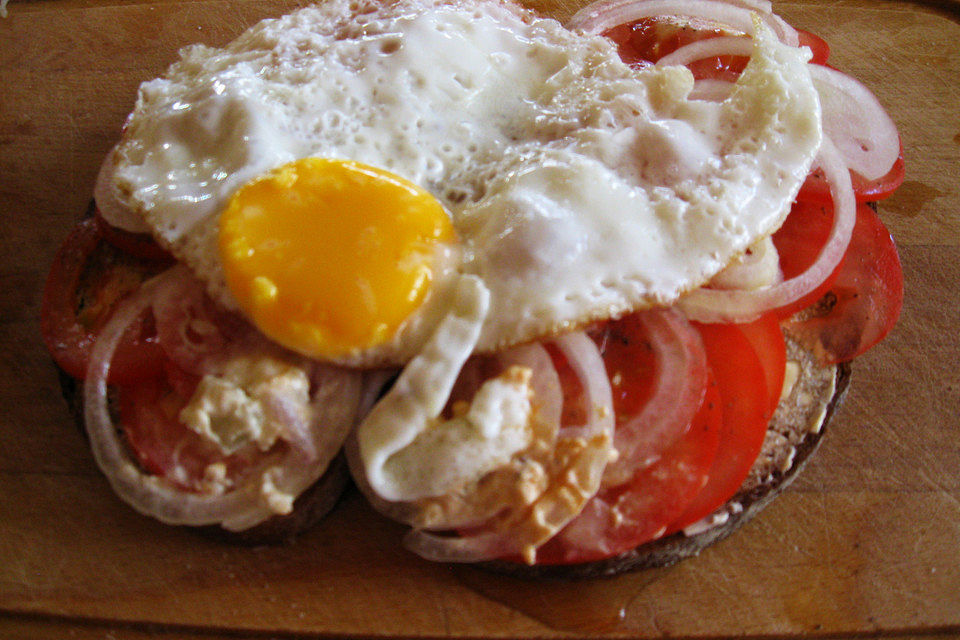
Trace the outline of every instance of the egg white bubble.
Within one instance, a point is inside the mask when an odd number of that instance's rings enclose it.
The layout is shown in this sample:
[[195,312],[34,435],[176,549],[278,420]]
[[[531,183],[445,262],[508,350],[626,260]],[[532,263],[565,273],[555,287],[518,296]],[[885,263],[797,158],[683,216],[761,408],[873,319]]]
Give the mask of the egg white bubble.
[[460,239],[455,268],[438,273],[426,301],[388,342],[344,356],[343,364],[403,363],[418,353],[445,314],[456,281],[463,273],[479,277],[491,293],[490,307],[475,347],[488,351],[645,306],[673,303],[682,293],[702,285],[756,240],[778,228],[820,145],[820,110],[802,50],[784,46],[760,30],[754,57],[728,99],[718,104],[688,99],[693,77],[682,67],[632,69],[620,61],[613,44],[601,37],[580,35],[511,5],[492,2],[406,0],[385,6],[373,1],[332,0],[259,24],[222,49],[189,46],[163,77],[143,84],[123,137],[111,156],[115,196],[149,227],[154,235],[202,279],[215,299],[228,308],[238,307],[225,282],[217,246],[218,216],[236,188],[283,163],[310,156],[349,159],[387,169],[425,188],[445,206]]

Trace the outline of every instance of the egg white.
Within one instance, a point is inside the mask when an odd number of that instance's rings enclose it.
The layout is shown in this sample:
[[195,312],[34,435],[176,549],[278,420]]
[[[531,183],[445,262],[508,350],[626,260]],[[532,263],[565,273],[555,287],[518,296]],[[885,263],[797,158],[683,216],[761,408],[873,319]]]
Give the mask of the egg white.
[[278,19],[261,22],[224,48],[188,47],[163,77],[143,84],[124,134],[108,161],[112,194],[206,284],[211,294],[228,309],[238,307],[225,282],[217,246],[218,216],[233,192],[247,181],[294,159],[312,156],[350,159],[390,170],[427,189],[446,207],[460,238],[454,266],[438,275],[423,305],[388,342],[347,355],[340,362],[351,365],[402,364],[419,352],[448,310],[458,279],[465,274],[478,277],[490,292],[490,304],[474,347],[485,352],[646,306],[671,304],[684,292],[702,285],[756,240],[778,228],[820,145],[820,110],[802,52],[758,32],[756,52],[730,98],[718,104],[688,99],[693,77],[682,67],[634,69],[622,63],[608,39],[574,33],[507,3],[406,0],[385,6],[373,1],[330,0]]

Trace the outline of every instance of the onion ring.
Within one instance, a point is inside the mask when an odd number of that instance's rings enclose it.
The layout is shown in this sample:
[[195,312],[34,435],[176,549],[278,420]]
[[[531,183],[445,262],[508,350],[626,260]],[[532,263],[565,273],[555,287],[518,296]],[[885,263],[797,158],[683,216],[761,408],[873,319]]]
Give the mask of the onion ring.
[[772,286],[753,290],[725,290],[702,288],[692,291],[678,301],[678,305],[689,318],[703,322],[749,322],[770,310],[791,304],[813,290],[828,278],[842,259],[849,244],[856,217],[856,205],[849,172],[833,143],[825,135],[820,151],[818,161],[829,184],[834,204],[834,220],[828,240],[809,269],[800,275]]
[[888,173],[900,154],[900,140],[895,124],[871,91],[857,79],[823,65],[809,65],[810,73],[821,100],[824,133],[832,139],[849,168],[867,180],[877,180]]
[[797,46],[799,41],[796,31],[780,18],[751,2],[728,3],[715,0],[600,0],[578,11],[565,25],[569,29],[583,31],[590,34],[601,34],[615,27],[634,22],[643,18],[663,16],[679,16],[707,21],[740,33],[749,34],[753,32],[752,15],[758,15],[772,29],[780,41],[791,46]]
[[[170,270],[147,282],[121,306],[104,328],[94,347],[84,387],[85,420],[94,458],[117,494],[135,510],[169,524],[196,526],[218,524],[229,530],[240,531],[288,511],[294,499],[320,477],[339,449],[340,443],[353,423],[360,389],[359,376],[343,371],[329,372],[313,405],[318,410],[313,423],[315,458],[296,446],[267,455],[252,468],[242,484],[222,494],[197,494],[180,491],[161,478],[143,472],[121,441],[108,409],[106,383],[112,357],[125,328],[151,307],[156,295],[165,288],[175,284],[176,270]],[[325,402],[329,394],[338,396],[338,402]]]
[[754,46],[752,40],[741,36],[722,36],[693,42],[677,49],[659,59],[656,64],[660,66],[681,65],[685,66],[705,58],[724,55],[750,57]]
[[648,334],[656,358],[658,373],[653,394],[642,410],[630,420],[618,425],[614,434],[614,447],[620,456],[606,468],[603,480],[604,487],[615,487],[630,481],[636,473],[657,461],[662,453],[687,432],[694,416],[699,409],[706,386],[708,373],[706,356],[700,336],[681,313],[673,309],[656,309],[638,313],[637,317]]

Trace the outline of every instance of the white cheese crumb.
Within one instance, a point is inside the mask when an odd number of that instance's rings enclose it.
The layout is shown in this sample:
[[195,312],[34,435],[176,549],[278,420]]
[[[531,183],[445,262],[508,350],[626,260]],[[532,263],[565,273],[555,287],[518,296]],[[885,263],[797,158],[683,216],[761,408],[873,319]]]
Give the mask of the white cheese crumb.
[[782,401],[790,396],[794,387],[798,380],[800,375],[800,363],[793,361],[787,361],[785,369],[785,375],[780,400]]
[[291,428],[291,422],[306,415],[309,403],[309,380],[302,369],[266,356],[243,356],[229,361],[213,373],[204,376],[191,399],[179,414],[184,425],[213,443],[228,456],[253,442],[264,452]]
[[286,515],[292,512],[295,497],[278,489],[273,480],[273,474],[268,472],[263,475],[261,486],[261,496],[268,508],[274,513],[280,515]]

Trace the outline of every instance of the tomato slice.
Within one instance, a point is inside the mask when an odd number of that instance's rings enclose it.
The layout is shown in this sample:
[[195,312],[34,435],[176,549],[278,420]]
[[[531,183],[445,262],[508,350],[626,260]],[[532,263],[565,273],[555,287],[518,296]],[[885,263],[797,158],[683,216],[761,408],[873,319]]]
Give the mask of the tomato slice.
[[765,414],[766,421],[769,421],[779,404],[783,388],[786,366],[786,348],[785,341],[779,318],[773,313],[769,313],[752,322],[736,325],[748,340],[763,368],[768,394],[767,410]]
[[[101,224],[95,218],[87,218],[77,225],[59,248],[47,278],[41,305],[41,330],[45,344],[57,364],[72,377],[79,379],[84,377],[96,337],[122,299],[166,265],[137,259],[118,251],[103,240]],[[158,344],[152,318],[148,315],[143,317],[125,333],[111,363],[109,383],[125,384],[156,375],[161,369],[160,359],[162,352]]]
[[[761,319],[759,325],[746,331],[738,325],[695,324],[702,336],[710,365],[718,383],[722,412],[722,427],[718,450],[705,485],[669,525],[668,533],[675,532],[707,516],[729,500],[739,489],[760,452],[765,438],[770,415],[772,390],[768,388],[768,379],[778,377],[770,373],[781,363],[785,363],[785,348],[781,333],[779,343],[770,337],[769,319]],[[782,389],[783,368],[779,376]],[[753,339],[746,337],[750,332]]]
[[628,484],[603,490],[591,499],[578,517],[537,551],[537,564],[569,564],[599,560],[636,547],[663,535],[669,523],[675,520],[703,487],[717,452],[722,421],[720,395],[711,380],[708,384],[701,407],[685,435],[663,454],[659,461],[641,471]]
[[645,333],[632,316],[628,316],[620,320],[606,323],[588,332],[601,352],[610,381],[613,395],[613,407],[618,423],[623,423],[627,418],[640,412],[652,395],[658,368],[656,356],[653,347]]
[[203,470],[216,457],[198,447],[199,437],[180,422],[179,413],[186,403],[182,396],[170,388],[163,377],[158,376],[122,387],[119,392],[120,421],[129,444],[143,468],[154,475],[169,476],[180,488],[189,488],[188,478],[202,477]]
[[805,46],[811,48],[812,56],[810,63],[823,65],[826,64],[830,53],[830,48],[828,43],[818,36],[806,30],[796,29],[800,46]]
[[146,233],[133,233],[110,225],[103,217],[99,209],[95,209],[95,214],[105,240],[115,247],[132,256],[151,261],[164,261],[173,264],[174,258],[167,251],[157,244],[153,237]]
[[812,310],[811,315],[802,320],[791,321],[789,326],[806,346],[814,351],[821,360],[834,363],[848,361],[863,353],[886,336],[894,326],[901,310],[903,297],[903,275],[896,247],[890,234],[874,210],[868,204],[859,204],[851,242],[843,261],[838,268],[836,278],[831,288]]
[[[781,227],[771,238],[778,252],[781,271],[785,279],[796,277],[809,269],[828,240],[833,222],[833,205],[799,201],[794,203],[789,214]],[[833,284],[837,277],[840,267],[838,266],[819,286],[796,301],[779,308],[774,311],[780,319],[785,319],[819,301]]]
[[185,491],[208,491],[203,485],[210,480],[205,477],[208,466],[215,463],[223,463],[227,481],[237,481],[250,469],[261,454],[256,446],[250,446],[228,455],[183,424],[178,416],[193,392],[200,378],[179,370],[171,361],[164,359],[163,368],[166,374],[142,380],[117,388],[120,424],[131,450],[144,470],[167,481]]
[[[663,57],[686,45],[697,41],[727,35],[723,30],[717,29],[699,28],[667,18],[650,17],[615,27],[604,34],[617,44],[621,59],[628,64],[638,64],[655,63]],[[714,56],[697,61],[688,66],[696,79],[717,79],[735,82],[749,60],[744,56]]]
[[[850,172],[853,189],[857,202],[875,202],[889,197],[903,183],[905,176],[905,166],[901,141],[900,152],[893,165],[886,175],[874,180],[867,180],[855,172]],[[797,201],[826,205],[832,203],[832,198],[828,184],[821,170],[817,169],[808,175],[797,196]]]

